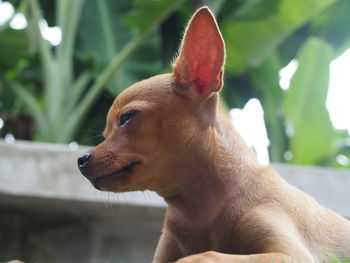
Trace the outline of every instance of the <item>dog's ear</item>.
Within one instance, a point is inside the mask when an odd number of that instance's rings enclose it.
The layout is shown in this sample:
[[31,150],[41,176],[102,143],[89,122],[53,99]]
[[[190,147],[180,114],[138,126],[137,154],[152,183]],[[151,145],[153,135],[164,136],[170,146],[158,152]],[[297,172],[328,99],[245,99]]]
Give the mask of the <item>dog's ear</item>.
[[223,39],[219,30],[215,19],[208,7],[202,7],[194,14],[189,23],[185,32],[179,51],[179,55],[175,61],[173,67],[173,72],[175,80],[175,92],[188,97],[201,100],[208,98],[212,92],[216,92],[220,90],[223,84],[223,68],[225,60],[225,47]]

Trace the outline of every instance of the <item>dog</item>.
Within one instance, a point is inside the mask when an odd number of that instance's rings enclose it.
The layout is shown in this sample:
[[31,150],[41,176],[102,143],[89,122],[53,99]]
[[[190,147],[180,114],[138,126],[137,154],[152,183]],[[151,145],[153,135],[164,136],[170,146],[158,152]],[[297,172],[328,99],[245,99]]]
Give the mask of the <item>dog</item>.
[[95,148],[78,157],[78,165],[81,172],[99,190],[117,192],[152,190],[159,194],[168,204],[161,236],[153,258],[153,263],[179,263],[196,262],[245,263],[292,262],[299,261],[307,263],[327,261],[335,252],[340,251],[350,258],[350,222],[344,218],[319,204],[311,197],[290,185],[269,166],[261,165],[257,160],[255,154],[243,141],[219,106],[218,92],[222,88],[225,58],[225,45],[216,21],[208,7],[202,7],[195,12],[186,29],[178,55],[173,64],[172,73],[158,75],[134,84],[122,92],[114,101],[108,113],[104,134],[105,140]]

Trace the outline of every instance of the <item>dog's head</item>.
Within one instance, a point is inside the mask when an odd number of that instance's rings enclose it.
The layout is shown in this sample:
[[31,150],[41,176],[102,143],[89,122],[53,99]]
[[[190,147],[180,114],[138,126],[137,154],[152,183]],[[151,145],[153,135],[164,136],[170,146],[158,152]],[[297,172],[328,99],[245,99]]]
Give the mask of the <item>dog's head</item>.
[[116,98],[108,113],[106,127],[104,132],[105,140],[95,148],[79,157],[78,164],[80,170],[92,183],[95,187],[102,190],[118,192],[149,189],[165,195],[173,187],[180,185],[186,181],[184,170],[205,169],[196,165],[196,160],[204,158],[210,154],[212,129],[215,123],[218,97],[217,93],[223,85],[223,67],[225,59],[225,50],[224,43],[214,17],[207,7],[203,7],[194,14],[185,32],[178,56],[173,65],[173,73],[158,75],[136,83],[125,90]]

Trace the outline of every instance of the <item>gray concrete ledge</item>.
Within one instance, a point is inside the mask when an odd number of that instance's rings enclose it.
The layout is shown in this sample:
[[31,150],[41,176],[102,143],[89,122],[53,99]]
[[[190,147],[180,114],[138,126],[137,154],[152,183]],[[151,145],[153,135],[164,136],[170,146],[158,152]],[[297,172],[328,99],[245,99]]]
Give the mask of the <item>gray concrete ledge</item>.
[[350,219],[350,170],[344,169],[337,169],[318,167],[299,166],[279,164],[273,164],[273,166],[288,182],[312,196],[321,204]]

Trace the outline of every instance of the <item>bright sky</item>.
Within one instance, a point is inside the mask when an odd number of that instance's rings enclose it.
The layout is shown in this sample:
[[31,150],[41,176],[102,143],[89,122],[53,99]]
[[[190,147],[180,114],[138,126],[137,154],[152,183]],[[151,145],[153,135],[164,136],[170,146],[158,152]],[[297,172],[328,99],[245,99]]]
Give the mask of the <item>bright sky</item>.
[[233,124],[237,130],[249,146],[253,148],[256,151],[259,161],[264,164],[269,164],[268,148],[269,142],[263,116],[264,113],[261,104],[259,100],[255,98],[249,100],[246,104],[243,109],[233,109],[229,112],[232,119]]
[[[350,75],[349,71],[350,67],[350,48],[331,63],[330,70],[330,81],[327,102],[327,108],[330,114],[331,119],[335,128],[340,129],[346,129],[350,132]],[[269,143],[263,118],[263,110],[258,99],[250,99],[243,109],[232,109],[230,115],[235,126],[247,143],[257,151],[258,159],[263,163],[268,163],[269,161],[267,148]],[[10,27],[18,30],[23,29],[27,26],[27,22],[23,14],[19,13],[15,14],[15,10],[11,4],[0,0],[0,26],[10,20]],[[43,38],[49,41],[52,45],[56,46],[60,44],[62,35],[60,27],[48,27],[46,20],[41,20],[39,24]],[[292,60],[286,67],[280,70],[280,86],[284,90],[289,89],[290,80],[298,66],[297,60]],[[344,163],[344,156],[337,158]],[[0,124],[3,123],[0,118]]]
[[340,56],[334,60],[332,62],[330,66],[330,81],[328,94],[327,101],[326,105],[333,123],[334,127],[338,129],[347,129],[350,134],[350,49],[348,49]]

